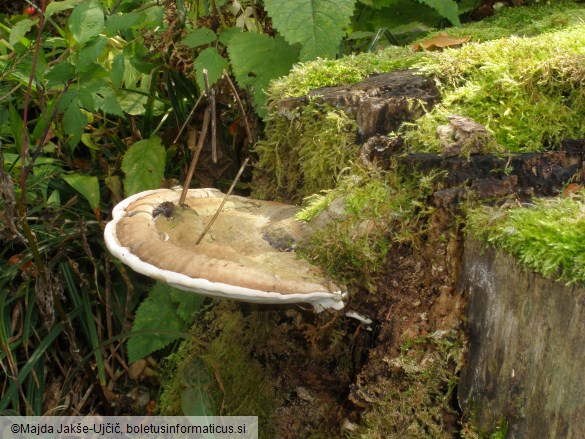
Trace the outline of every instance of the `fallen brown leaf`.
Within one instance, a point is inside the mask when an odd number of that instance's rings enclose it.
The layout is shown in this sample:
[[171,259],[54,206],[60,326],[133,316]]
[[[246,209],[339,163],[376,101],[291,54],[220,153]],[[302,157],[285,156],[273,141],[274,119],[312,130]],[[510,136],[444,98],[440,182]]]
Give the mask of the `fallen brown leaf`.
[[463,37],[459,38],[451,37],[445,33],[441,33],[436,36],[412,45],[410,46],[416,51],[439,50],[448,47],[453,47],[461,45],[469,41],[470,36]]

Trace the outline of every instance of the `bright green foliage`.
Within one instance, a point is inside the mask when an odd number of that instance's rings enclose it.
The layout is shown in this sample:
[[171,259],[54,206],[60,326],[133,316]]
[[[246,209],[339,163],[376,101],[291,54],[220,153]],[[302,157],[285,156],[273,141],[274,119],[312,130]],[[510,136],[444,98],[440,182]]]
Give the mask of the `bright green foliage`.
[[24,19],[14,25],[11,30],[9,41],[10,45],[14,45],[18,42],[30,31],[33,26],[37,24],[38,20]]
[[[188,292],[178,291],[166,284],[157,283],[150,291],[148,296],[137,309],[132,330],[138,333],[130,337],[128,341],[128,356],[130,364],[149,355],[153,352],[162,348],[181,337],[186,325],[192,321],[193,314],[201,305],[203,301],[201,297]],[[139,331],[147,331],[141,335]]]
[[291,44],[301,43],[300,61],[308,61],[320,57],[333,59],[339,50],[339,45],[344,34],[344,28],[348,25],[354,8],[355,0],[265,0],[265,7],[272,20],[274,26],[285,39]]
[[124,190],[127,195],[131,195],[146,190],[159,188],[164,175],[165,161],[165,150],[161,143],[161,139],[155,135],[149,139],[145,139],[137,142],[132,145],[125,154],[122,163],[122,169],[126,175],[124,182]]
[[178,304],[177,311],[178,316],[187,322],[192,321],[194,312],[198,310],[204,301],[206,297],[174,288],[170,288],[169,291],[172,301]]
[[87,199],[91,208],[95,210],[99,206],[100,198],[99,183],[97,177],[78,174],[63,174],[62,178],[71,186]]
[[265,114],[263,107],[265,99],[264,91],[271,80],[287,74],[294,63],[298,58],[298,51],[292,47],[281,37],[277,36],[273,38],[267,35],[248,32],[233,34],[229,39],[228,51],[234,74],[240,86],[244,88],[251,86],[255,103],[261,116]]
[[448,19],[452,24],[456,26],[460,25],[458,4],[453,0],[417,0],[418,2],[429,6],[438,12],[442,16]]
[[212,46],[201,51],[194,63],[194,66],[196,70],[196,80],[200,90],[205,90],[205,85],[202,72],[205,68],[208,73],[208,77],[209,85],[212,86],[221,78],[223,71],[228,69],[228,61],[218,53],[217,49]]
[[106,35],[111,37],[116,35],[118,32],[126,30],[138,24],[140,20],[144,19],[144,15],[138,12],[128,12],[128,13],[112,15],[108,16],[105,25]]
[[69,27],[74,39],[80,44],[84,44],[100,34],[104,29],[105,23],[104,14],[99,1],[95,0],[86,0],[74,8],[69,20]]
[[66,133],[70,134],[69,143],[72,145],[76,145],[81,138],[84,128],[88,121],[87,117],[82,113],[77,100],[73,100],[67,107],[63,116],[63,127]]
[[200,28],[194,30],[187,35],[181,42],[183,44],[191,48],[196,48],[200,46],[210,44],[215,41],[217,37],[214,32],[210,29],[206,28]]
[[81,0],[65,0],[61,1],[52,1],[47,5],[46,12],[46,16],[49,17],[60,12],[71,9],[81,2]]
[[517,207],[506,209],[482,206],[468,212],[466,230],[468,234],[494,246],[499,247],[517,257],[520,262],[535,271],[547,277],[552,277],[568,283],[585,283],[585,193],[581,192],[573,196],[536,200],[532,207]]
[[[170,299],[168,290],[172,288],[164,284],[158,283],[150,291],[149,295],[141,304],[136,312],[133,327],[133,331],[139,331],[143,330],[154,331],[152,333],[140,334],[130,337],[128,341],[128,354],[129,362],[132,363],[169,344],[179,338],[180,332],[184,329],[185,321],[179,317],[176,311],[176,305]],[[170,331],[170,333],[165,333],[165,331]],[[159,334],[155,331],[161,331]]]

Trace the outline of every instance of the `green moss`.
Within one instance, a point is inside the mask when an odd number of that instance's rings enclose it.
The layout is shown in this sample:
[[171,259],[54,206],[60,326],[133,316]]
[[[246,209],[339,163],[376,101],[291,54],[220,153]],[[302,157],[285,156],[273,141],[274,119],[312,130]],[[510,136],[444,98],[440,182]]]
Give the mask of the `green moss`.
[[445,33],[454,37],[470,37],[472,42],[484,42],[508,37],[512,35],[523,37],[537,36],[543,33],[560,30],[570,26],[582,24],[585,19],[585,9],[582,4],[572,1],[556,0],[542,4],[538,4],[528,7],[506,7],[499,10],[494,16],[458,27],[448,28],[433,32],[418,40],[423,40],[441,33]]
[[436,78],[442,98],[442,102],[412,123],[405,123],[397,134],[404,135],[408,151],[440,152],[442,148],[437,135],[437,126],[447,123],[447,115],[456,114],[470,118],[485,126],[494,139],[486,152],[501,153],[505,151],[521,152],[554,149],[564,137],[585,137],[585,125],[581,122],[585,110],[585,89],[581,86],[585,79],[585,29],[580,18],[585,16],[585,7],[571,2],[562,2],[547,6],[507,8],[489,20],[447,30],[453,36],[470,35],[472,42],[460,48],[434,52],[414,52],[408,47],[395,47],[379,52],[346,57],[336,61],[319,60],[295,66],[289,75],[272,83],[269,89],[269,114],[264,139],[256,145],[259,163],[255,173],[255,196],[262,198],[278,198],[298,201],[301,197],[333,187],[339,174],[357,155],[358,146],[354,145],[356,123],[339,109],[311,104],[286,116],[276,114],[276,104],[283,99],[307,94],[311,89],[357,82],[369,75],[407,68],[416,68]]
[[262,333],[264,314],[256,312],[254,316],[245,318],[239,308],[233,302],[222,301],[207,312],[203,318],[192,327],[190,338],[184,341],[177,353],[168,358],[167,382],[163,383],[164,389],[160,399],[159,414],[181,416],[202,405],[212,410],[214,415],[239,416],[259,416],[260,437],[271,438],[273,430],[269,420],[275,406],[272,388],[269,379],[271,373],[262,366],[255,356],[260,346],[265,344],[270,332]]
[[466,230],[468,234],[485,242],[501,248],[517,257],[522,264],[547,277],[553,277],[568,283],[585,283],[585,191],[572,196],[536,200],[532,207],[515,207],[506,209],[484,206],[470,210],[468,214]]
[[273,115],[268,118],[265,130],[266,139],[258,142],[255,148],[259,156],[259,162],[255,171],[254,196],[260,198],[279,198],[298,200],[302,197],[335,186],[339,174],[357,155],[357,148],[354,143],[357,129],[355,122],[342,111],[326,105],[311,104],[286,116]]
[[420,176],[416,175],[404,176],[395,166],[391,171],[370,170],[354,167],[350,173],[341,180],[336,188],[320,195],[314,195],[307,200],[305,208],[296,216],[300,219],[312,220],[320,213],[336,198],[344,201],[344,217],[330,221],[325,227],[315,232],[307,243],[300,250],[305,257],[323,267],[328,274],[352,286],[365,286],[374,291],[376,276],[380,274],[386,261],[386,257],[393,243],[416,243],[420,234],[424,233],[430,208],[424,201],[436,187],[437,175]]
[[367,53],[347,56],[337,60],[324,60],[320,59],[305,63],[295,65],[288,75],[272,82],[268,90],[268,106],[273,103],[286,98],[304,96],[310,91],[316,88],[357,83],[367,76],[411,67],[416,61],[426,55],[422,53],[416,53],[407,47],[392,47],[376,53]]
[[408,145],[413,150],[438,150],[436,130],[438,126],[445,123],[447,114],[457,114],[472,118],[486,127],[494,135],[496,142],[511,151],[534,151],[555,147],[563,138],[584,136],[585,130],[581,116],[585,111],[585,91],[581,85],[585,78],[585,27],[580,25],[562,31],[547,33],[537,37],[527,38],[512,37],[483,43],[470,43],[459,49],[453,49],[430,55],[417,65],[423,71],[436,77],[440,83],[442,102],[418,120],[404,129]]
[[[428,57],[428,53],[414,52],[408,47],[397,47],[393,46],[379,52],[347,56],[337,60],[325,60],[319,59],[311,62],[295,65],[289,75],[272,82],[268,90],[269,102],[273,102],[290,97],[304,96],[312,89],[328,86],[334,86],[357,83],[368,76],[412,67],[420,60]],[[493,17],[480,21],[431,33],[419,39],[419,41],[443,33],[456,37],[469,36],[473,42],[481,42],[508,37],[512,35],[529,37],[582,24],[585,19],[585,7],[573,1],[555,1],[550,4],[525,7],[504,8]]]
[[372,407],[363,415],[363,427],[351,437],[365,439],[387,437],[424,438],[452,438],[453,434],[444,426],[444,415],[448,413],[456,414],[450,404],[458,381],[458,373],[463,363],[464,348],[462,333],[442,331],[408,341],[403,346],[402,355],[388,361],[393,372],[389,378],[384,378],[378,383],[380,399],[373,401]]

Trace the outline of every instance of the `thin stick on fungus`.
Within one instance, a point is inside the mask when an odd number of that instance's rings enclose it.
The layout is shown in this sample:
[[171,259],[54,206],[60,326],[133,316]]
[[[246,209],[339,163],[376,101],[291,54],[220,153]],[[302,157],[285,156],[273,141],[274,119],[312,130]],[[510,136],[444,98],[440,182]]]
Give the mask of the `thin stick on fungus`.
[[223,71],[223,75],[226,79],[231,88],[236,100],[241,114],[244,121],[245,128],[247,137],[248,143],[253,143],[253,140],[247,117],[243,105],[235,87],[229,75],[225,69]]
[[179,201],[179,206],[182,206],[185,200],[195,169],[198,160],[200,155],[207,132],[208,127],[209,123],[209,108],[205,111],[204,116],[202,130],[197,143],[197,148],[192,158],[190,166],[184,183],[182,192]]
[[211,227],[214,222],[217,218],[221,212],[228,198],[235,187],[249,160],[247,157],[242,164],[238,172],[229,189],[222,200],[219,207],[204,230],[203,231],[196,242],[197,246],[201,242],[204,237]]

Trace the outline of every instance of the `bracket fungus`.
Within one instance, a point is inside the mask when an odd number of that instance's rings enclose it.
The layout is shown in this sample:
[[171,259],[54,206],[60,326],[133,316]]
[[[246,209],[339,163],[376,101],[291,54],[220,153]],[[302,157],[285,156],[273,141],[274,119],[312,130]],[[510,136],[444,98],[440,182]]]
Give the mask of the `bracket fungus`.
[[136,271],[180,289],[205,295],[258,303],[309,303],[318,311],[329,308],[342,310],[347,294],[344,289],[325,277],[319,268],[302,259],[297,258],[292,250],[297,242],[307,237],[310,232],[309,227],[293,218],[297,207],[274,202],[254,200],[231,195],[210,230],[197,245],[197,240],[222,202],[224,194],[216,189],[190,189],[183,205],[179,207],[180,190],[160,189],[138,193],[122,201],[113,209],[111,222],[107,224],[104,234],[106,245],[112,254]]

